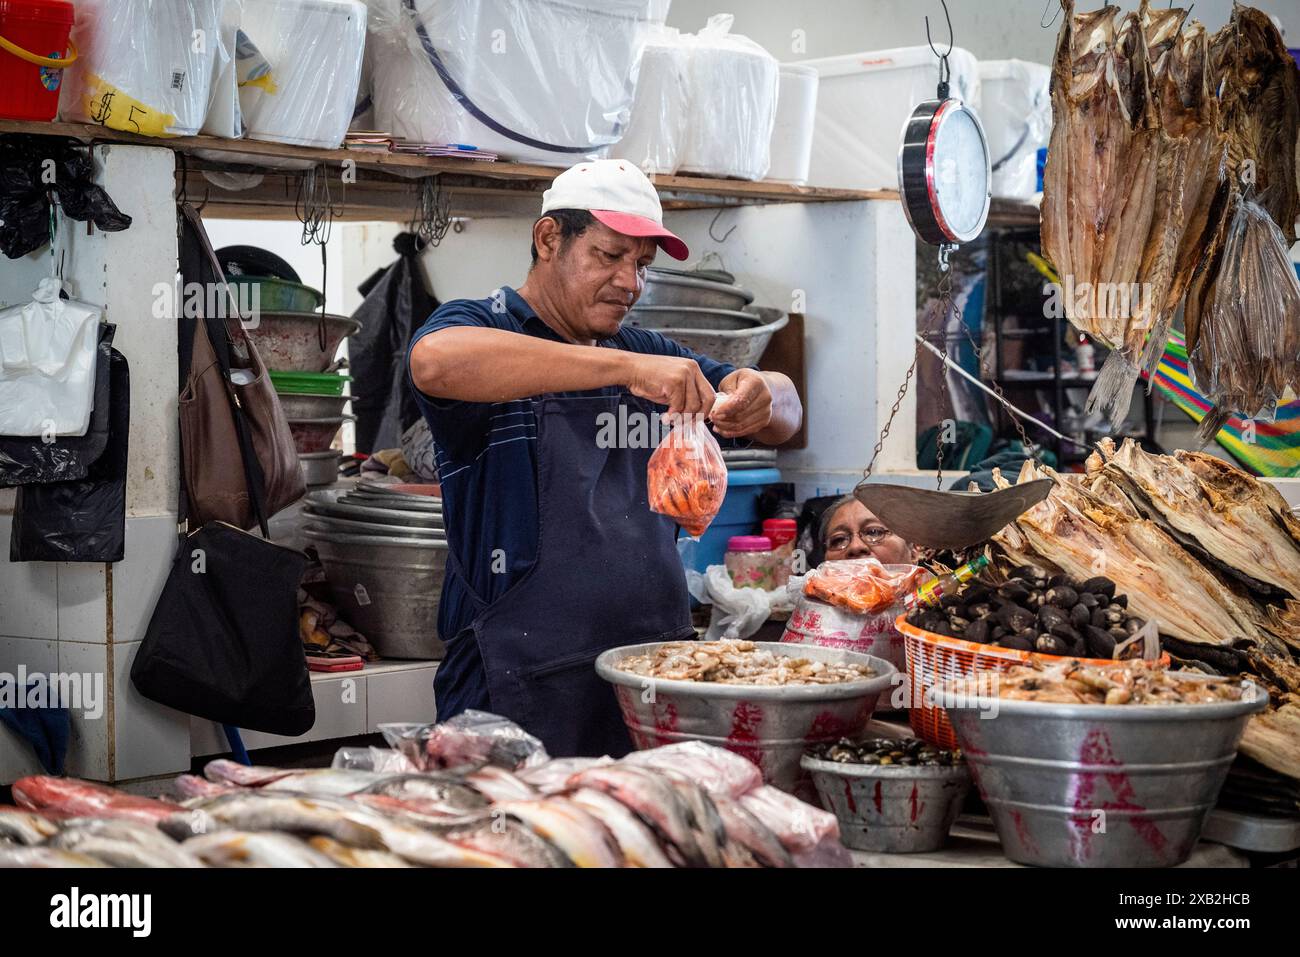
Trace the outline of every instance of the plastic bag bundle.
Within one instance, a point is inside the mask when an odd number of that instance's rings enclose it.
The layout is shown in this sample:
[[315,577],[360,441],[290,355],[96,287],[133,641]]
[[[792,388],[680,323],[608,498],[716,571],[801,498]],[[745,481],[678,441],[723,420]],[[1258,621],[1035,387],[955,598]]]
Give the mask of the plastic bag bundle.
[[197,134],[207,115],[213,74],[221,46],[222,0],[79,0],[72,37],[81,52],[79,63],[67,72],[67,85],[60,104],[64,118],[152,136]]
[[380,724],[379,729],[390,746],[404,755],[421,771],[489,764],[511,771],[539,766],[551,759],[541,742],[514,722],[495,714],[469,709],[440,724]]
[[693,100],[686,142],[680,165],[683,170],[707,175],[759,180],[767,174],[770,164],[770,145],[776,114],[779,85],[779,62],[759,44],[746,37],[729,33],[735,18],[730,14],[713,15],[691,44],[690,79]]
[[634,751],[623,759],[625,763],[649,768],[670,774],[675,773],[684,775],[700,787],[714,795],[725,795],[735,798],[763,786],[762,774],[758,767],[742,755],[699,741],[686,741],[641,751]]
[[887,608],[916,587],[927,574],[925,569],[912,565],[884,565],[874,558],[826,561],[809,573],[805,580],[804,594],[852,612],[861,613],[875,613]]
[[30,303],[0,310],[0,435],[35,436],[84,435],[89,425],[95,386],[96,354],[101,314],[99,307],[59,298],[61,285],[57,279],[49,278],[42,280]]
[[1189,361],[1195,387],[1214,402],[1214,407],[1203,420],[1197,436],[1204,442],[1214,437],[1232,412],[1270,422],[1286,389],[1300,390],[1300,287],[1283,234],[1266,210],[1250,197],[1237,198],[1220,255],[1218,274],[1197,313],[1189,310],[1187,330]]
[[647,478],[650,510],[673,518],[691,536],[698,537],[705,532],[721,508],[727,487],[727,468],[718,443],[701,415],[676,416],[676,423],[652,455],[648,463]]

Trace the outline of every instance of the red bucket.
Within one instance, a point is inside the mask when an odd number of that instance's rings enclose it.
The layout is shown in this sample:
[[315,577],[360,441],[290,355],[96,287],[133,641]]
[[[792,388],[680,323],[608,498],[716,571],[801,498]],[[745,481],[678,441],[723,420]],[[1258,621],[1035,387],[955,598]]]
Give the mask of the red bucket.
[[52,121],[57,114],[64,67],[76,61],[76,50],[68,42],[74,19],[74,6],[69,0],[0,0],[0,118],[21,120]]

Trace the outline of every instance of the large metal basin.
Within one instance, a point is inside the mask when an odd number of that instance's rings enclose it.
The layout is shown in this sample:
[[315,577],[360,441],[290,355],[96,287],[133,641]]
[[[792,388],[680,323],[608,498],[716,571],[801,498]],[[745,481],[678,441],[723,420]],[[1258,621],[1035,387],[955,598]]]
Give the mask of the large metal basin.
[[788,323],[790,317],[775,310],[764,310],[760,313],[678,307],[642,307],[639,303],[628,315],[626,321],[630,326],[652,329],[696,352],[739,367],[753,366],[758,362],[774,334]]
[[637,302],[637,307],[658,306],[680,306],[732,310],[738,310],[754,301],[754,293],[740,286],[684,274],[679,271],[664,271],[651,267],[647,272],[644,289]]
[[842,844],[854,849],[886,853],[922,853],[941,849],[969,791],[971,780],[969,769],[960,764],[949,766],[883,766],[824,761],[805,754],[800,765],[811,774],[823,807],[838,816]]
[[866,664],[876,671],[876,677],[833,685],[752,686],[652,679],[617,669],[616,663],[632,656],[651,653],[662,644],[657,642],[619,647],[602,653],[594,664],[599,675],[614,685],[620,708],[635,748],[642,750],[685,740],[700,740],[743,755],[759,767],[766,782],[791,792],[800,781],[800,757],[809,746],[843,737],[861,737],[881,691],[888,687],[896,670],[888,661],[841,649],[786,645],[776,642],[757,642],[756,647],[779,655],[840,663]]
[[1265,708],[1267,695],[1251,684],[1245,701],[1201,705],[1067,705],[938,694],[937,701],[946,709],[978,788],[990,812],[1007,857],[1016,862],[1046,866],[1107,867],[1160,867],[1177,865],[1189,858],[1219,793],[1249,717]]
[[336,604],[342,616],[369,640],[384,658],[441,659],[446,652],[437,635],[436,620],[447,555],[446,543],[371,535],[352,535],[322,530],[310,524],[303,529],[303,535],[315,548],[320,558]]
[[[360,330],[362,324],[346,316],[308,312],[277,312],[268,310],[260,312],[256,325],[246,329],[254,340],[264,364],[270,369],[281,371],[324,372],[331,364],[342,340]],[[321,332],[322,324],[324,333],[322,349]]]
[[413,511],[402,509],[353,504],[342,500],[341,496],[347,493],[337,489],[310,492],[306,497],[305,511],[332,518],[379,524],[408,526],[423,529],[441,529],[443,525],[441,512]]

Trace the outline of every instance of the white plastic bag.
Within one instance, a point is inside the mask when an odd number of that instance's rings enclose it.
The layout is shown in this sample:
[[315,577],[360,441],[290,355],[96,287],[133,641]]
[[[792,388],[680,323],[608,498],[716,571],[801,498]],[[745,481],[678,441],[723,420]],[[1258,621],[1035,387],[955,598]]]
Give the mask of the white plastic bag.
[[205,134],[227,138],[240,138],[243,134],[243,123],[239,100],[238,79],[236,68],[236,51],[243,0],[221,0],[221,26],[214,61],[209,105],[202,129]]
[[709,175],[756,180],[764,178],[770,166],[770,145],[775,120],[779,87],[779,62],[760,45],[747,37],[729,34],[735,17],[730,14],[713,15],[691,43],[690,69],[692,101],[685,148],[679,165],[682,170]]
[[32,437],[41,436],[82,436],[87,431],[93,403],[97,343],[101,310],[93,305],[59,298],[61,283],[55,278],[42,279],[30,303],[0,310],[0,435]]
[[688,591],[702,604],[712,605],[712,614],[705,641],[746,639],[756,633],[775,611],[790,610],[793,606],[785,588],[769,591],[757,588],[736,588],[725,565],[711,565],[703,575],[692,568],[686,571]]
[[1039,148],[1047,146],[1052,124],[1050,90],[1051,68],[1047,65],[1012,59],[979,62],[980,94],[978,110],[987,137],[992,167],[993,196],[1029,200],[1037,191],[1037,155]]

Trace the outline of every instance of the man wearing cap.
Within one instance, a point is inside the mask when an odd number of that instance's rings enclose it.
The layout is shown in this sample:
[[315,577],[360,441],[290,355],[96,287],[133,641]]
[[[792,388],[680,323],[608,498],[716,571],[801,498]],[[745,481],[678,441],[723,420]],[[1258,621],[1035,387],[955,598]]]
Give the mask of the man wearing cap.
[[733,396],[711,421],[718,436],[779,444],[797,432],[803,411],[791,381],[780,374],[738,369],[691,352],[653,331],[621,326],[640,293],[658,247],[680,261],[689,255],[686,244],[663,226],[659,197],[640,169],[622,160],[581,162],[558,176],[543,196],[542,215],[532,227],[533,266],[519,290],[503,287],[484,300],[458,300],[442,305],[412,339],[407,365],[435,444],[449,550],[437,624],[447,652],[433,680],[439,721],[472,707],[510,717],[543,741],[552,755],[621,755],[631,747],[612,690],[593,670],[597,654],[616,645],[694,638],[672,520],[648,510],[645,472],[654,443],[601,441],[602,424],[660,412],[710,414],[717,391]]

